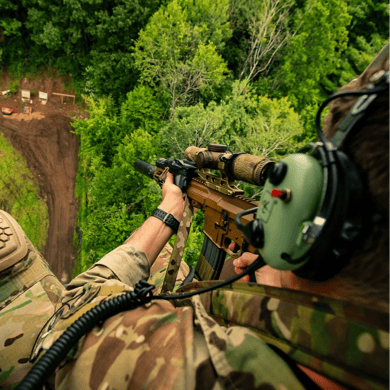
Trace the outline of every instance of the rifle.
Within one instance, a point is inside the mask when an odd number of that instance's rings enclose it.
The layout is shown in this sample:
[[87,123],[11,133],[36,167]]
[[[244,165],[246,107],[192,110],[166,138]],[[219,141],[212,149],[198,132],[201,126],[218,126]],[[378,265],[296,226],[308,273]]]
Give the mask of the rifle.
[[[235,184],[235,179],[261,186],[265,183],[268,170],[274,163],[265,158],[243,153],[233,153],[227,152],[227,145],[210,144],[207,149],[193,146],[188,147],[185,152],[185,159],[171,159],[159,158],[154,166],[138,159],[134,165],[136,170],[153,179],[161,186],[164,182],[168,171],[174,175],[175,184],[181,188],[185,197],[186,205],[173,250],[161,292],[172,291],[178,271],[191,224],[194,207],[203,211],[205,216],[204,231],[205,237],[195,272],[198,280],[214,280],[219,278],[225,260],[226,254],[237,259],[245,250],[256,254],[256,249],[247,242],[235,223],[237,214],[245,210],[247,214],[242,217],[243,222],[248,223],[252,221],[258,206],[258,202],[244,196],[244,191],[239,189]],[[236,243],[235,248],[239,248],[235,253],[228,248],[232,241]],[[209,169],[220,171],[220,176],[213,173]]]

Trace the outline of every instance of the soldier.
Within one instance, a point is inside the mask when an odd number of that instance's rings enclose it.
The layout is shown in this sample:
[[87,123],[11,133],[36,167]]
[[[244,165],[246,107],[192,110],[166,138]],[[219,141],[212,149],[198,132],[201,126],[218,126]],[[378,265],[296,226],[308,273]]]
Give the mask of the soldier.
[[[59,389],[193,389],[331,389],[353,388],[362,389],[386,389],[388,380],[388,220],[380,217],[373,221],[366,239],[347,267],[329,282],[315,283],[301,279],[290,272],[274,270],[266,266],[256,272],[257,285],[239,285],[192,297],[191,302],[175,301],[176,307],[167,301],[155,300],[137,308],[119,313],[102,322],[81,338],[56,371],[55,386]],[[63,293],[54,315],[42,329],[32,351],[33,359],[49,348],[71,324],[85,312],[99,303],[133,289],[140,279],[155,283],[162,277],[171,248],[166,244],[174,230],[160,219],[151,216],[124,244],[111,252],[88,270],[74,279]],[[371,110],[367,112],[359,128],[342,146],[365,174],[376,213],[381,216],[388,214],[388,96],[384,92]],[[180,221],[185,205],[180,189],[174,185],[172,174],[168,176],[163,188],[163,200],[158,208]],[[325,125],[328,138],[353,105],[355,98],[347,97],[333,103]],[[345,88],[365,90],[371,77],[382,69],[388,71],[388,46],[386,54],[382,53],[364,73]],[[234,262],[239,274],[254,259],[250,254],[245,254]],[[181,291],[192,291],[208,282],[198,282],[181,287]],[[374,141],[367,149],[374,157],[363,155],[362,145]],[[181,269],[180,281],[186,274],[188,269]],[[387,140],[384,148],[377,147]]]

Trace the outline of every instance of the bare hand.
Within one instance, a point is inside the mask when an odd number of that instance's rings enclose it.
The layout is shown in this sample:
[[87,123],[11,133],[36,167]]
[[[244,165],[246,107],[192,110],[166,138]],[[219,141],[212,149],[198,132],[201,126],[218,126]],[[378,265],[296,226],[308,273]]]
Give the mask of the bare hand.
[[[281,271],[270,267],[271,266],[266,265],[255,271],[256,282],[259,284],[268,285],[278,287],[282,287],[281,282],[280,275],[281,277]],[[243,255],[233,261],[233,265],[235,266],[235,272],[238,274],[243,273],[248,266],[250,265],[257,259],[258,255],[248,252],[244,252]],[[248,282],[251,280],[248,274],[242,278],[238,281]],[[230,250],[234,251],[235,244],[234,242],[229,245]]]
[[162,202],[160,206],[163,210],[167,212],[172,214],[176,219],[181,220],[184,209],[185,203],[183,198],[183,194],[180,188],[174,184],[174,176],[168,172],[165,182],[162,187]]
[[174,175],[169,172],[168,171],[166,179],[162,187],[162,196],[163,200],[167,199],[168,198],[179,198],[183,199],[183,194],[180,188],[174,184]]

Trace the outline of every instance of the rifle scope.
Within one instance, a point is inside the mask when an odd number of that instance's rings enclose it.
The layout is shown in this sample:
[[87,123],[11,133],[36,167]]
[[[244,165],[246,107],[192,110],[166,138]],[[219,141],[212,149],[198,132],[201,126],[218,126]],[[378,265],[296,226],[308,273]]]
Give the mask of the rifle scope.
[[185,158],[196,163],[198,169],[215,169],[224,170],[224,172],[234,180],[239,180],[261,186],[265,184],[269,168],[273,166],[274,162],[264,157],[261,157],[245,153],[233,153],[227,152],[227,145],[209,144],[208,148],[201,148],[194,146],[188,147],[185,151]]

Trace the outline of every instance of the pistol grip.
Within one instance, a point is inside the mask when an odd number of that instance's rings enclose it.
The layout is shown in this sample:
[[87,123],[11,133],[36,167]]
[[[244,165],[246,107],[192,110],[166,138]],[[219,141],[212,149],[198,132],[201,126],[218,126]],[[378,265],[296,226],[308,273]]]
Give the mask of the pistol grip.
[[217,280],[219,277],[223,267],[226,255],[226,252],[222,249],[215,245],[213,241],[209,237],[205,236],[202,249],[197,265],[196,269],[196,273],[201,280]]

